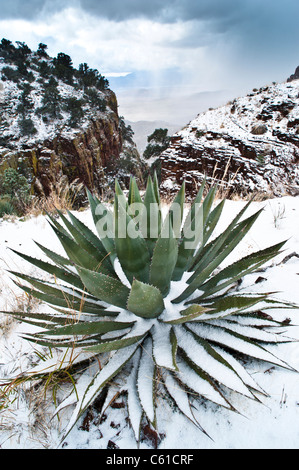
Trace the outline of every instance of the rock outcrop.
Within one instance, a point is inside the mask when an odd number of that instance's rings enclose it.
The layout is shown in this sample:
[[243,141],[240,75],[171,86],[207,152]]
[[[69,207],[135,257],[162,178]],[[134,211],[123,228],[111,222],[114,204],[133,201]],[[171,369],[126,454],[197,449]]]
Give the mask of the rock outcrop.
[[56,59],[50,58],[42,47],[35,53],[22,43],[16,48],[10,41],[2,40],[0,47],[0,174],[10,167],[14,168],[27,177],[32,189],[32,193],[47,196],[59,181],[66,179],[70,183],[77,180],[90,189],[95,190],[100,194],[106,195],[113,186],[113,179],[117,177],[126,184],[132,174],[141,182],[143,166],[137,148],[132,139],[133,131],[118,114],[118,105],[116,95],[109,87],[108,81],[96,71],[81,63],[79,70],[73,69],[70,57],[60,53]]
[[191,197],[196,193],[198,186],[205,177],[209,183],[219,182],[228,195],[235,193],[242,195],[259,192],[270,195],[299,194],[299,81],[277,84],[255,90],[245,97],[237,99],[220,108],[202,113],[182,130],[172,137],[170,146],[160,155],[162,189],[165,195],[170,195],[176,191],[185,179],[187,192]]
[[294,80],[295,80],[299,79],[299,66],[298,66],[295,71],[295,73],[290,76],[287,81],[290,82]]

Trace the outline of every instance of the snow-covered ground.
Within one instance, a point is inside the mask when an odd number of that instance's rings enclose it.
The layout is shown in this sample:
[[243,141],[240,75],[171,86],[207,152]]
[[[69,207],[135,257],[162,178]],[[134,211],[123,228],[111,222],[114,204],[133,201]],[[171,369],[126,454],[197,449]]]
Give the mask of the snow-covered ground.
[[[270,397],[260,396],[261,404],[234,393],[230,399],[240,414],[212,405],[201,405],[194,412],[197,419],[212,439],[203,434],[179,412],[173,413],[168,404],[159,402],[158,427],[162,437],[159,449],[197,449],[280,448],[287,449],[299,447],[299,373],[274,367],[269,364],[248,361],[247,370]],[[279,292],[276,297],[299,304],[299,197],[284,197],[251,204],[248,214],[264,206],[264,211],[250,232],[240,245],[230,256],[227,262],[283,240],[287,240],[284,253],[268,264],[266,270],[249,276],[244,279],[241,287],[251,292]],[[70,411],[66,409],[59,413],[59,419],[52,417],[55,407],[50,392],[46,398],[39,391],[27,392],[24,388],[17,394],[11,392],[11,402],[0,413],[0,449],[56,448],[59,442],[59,431],[66,426]],[[13,282],[7,270],[36,274],[35,269],[14,254],[10,248],[38,257],[43,257],[33,240],[37,241],[57,252],[63,252],[45,217],[40,216],[24,221],[0,221],[0,310],[16,310],[30,308],[45,312],[45,307],[27,298]],[[137,449],[133,433],[126,420],[126,409],[122,407],[123,399],[120,395],[116,401],[119,406],[105,409],[103,418],[99,424],[85,422],[82,430],[82,420],[72,431],[66,439],[65,449],[86,448],[106,449],[110,440],[120,449]],[[30,331],[32,326],[10,321],[8,316],[0,314],[0,380],[25,370],[40,361],[31,344],[21,338],[22,333]],[[299,371],[299,343],[294,343],[275,345],[275,354]],[[299,310],[271,310],[271,315],[282,320],[290,318],[296,326],[286,327],[286,335],[299,340]],[[217,230],[222,230],[245,203],[244,201],[227,201]],[[76,213],[87,224],[92,227],[92,218],[89,211]],[[117,391],[116,387],[112,386],[111,394],[106,398],[107,405]],[[146,440],[140,444],[140,448],[151,448],[150,440]],[[57,390],[57,402],[61,401],[63,390]]]

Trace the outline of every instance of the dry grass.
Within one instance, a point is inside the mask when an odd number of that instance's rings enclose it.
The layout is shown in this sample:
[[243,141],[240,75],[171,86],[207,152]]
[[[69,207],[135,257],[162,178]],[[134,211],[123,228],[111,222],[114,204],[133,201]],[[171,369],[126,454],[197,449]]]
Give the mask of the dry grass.
[[68,181],[66,178],[62,177],[55,185],[52,185],[51,193],[46,198],[46,196],[39,198],[34,199],[31,205],[28,209],[26,215],[29,216],[37,216],[41,214],[50,213],[54,212],[57,209],[63,212],[67,210],[72,210],[75,202],[79,194],[83,188],[83,184],[76,180],[70,183]]

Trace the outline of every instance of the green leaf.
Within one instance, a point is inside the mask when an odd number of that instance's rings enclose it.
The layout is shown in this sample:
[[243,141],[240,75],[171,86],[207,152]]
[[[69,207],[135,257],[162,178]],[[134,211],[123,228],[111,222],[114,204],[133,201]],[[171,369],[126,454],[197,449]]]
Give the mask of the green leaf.
[[150,338],[147,338],[143,345],[141,358],[139,364],[137,376],[137,388],[140,401],[142,407],[146,415],[151,423],[155,423],[155,390],[156,386],[155,382],[156,372],[156,367],[153,359],[152,350],[152,342]]
[[95,197],[87,190],[87,193],[92,214],[95,226],[100,238],[103,245],[110,258],[112,263],[113,263],[116,257],[115,245],[114,240],[114,220],[113,215],[110,210]]
[[81,279],[83,283],[89,292],[97,298],[102,301],[115,306],[122,308],[126,308],[127,301],[130,291],[129,289],[118,280],[101,273],[96,272],[77,266],[76,268]]
[[155,287],[141,282],[137,280],[134,280],[132,286],[128,300],[127,305],[127,309],[138,316],[145,318],[156,318],[161,314],[164,309],[163,297],[160,291]]
[[214,342],[234,350],[240,353],[271,363],[290,370],[294,370],[294,369],[271,353],[259,344],[246,337],[228,329],[212,325],[201,324],[201,325],[192,324],[187,328],[206,342]]
[[45,332],[39,333],[40,336],[45,334],[49,336],[53,335],[57,336],[80,335],[92,335],[97,334],[101,335],[112,331],[116,331],[126,329],[131,327],[135,324],[132,322],[102,321],[96,322],[95,321],[83,322],[82,321],[63,326],[58,328],[52,329]]
[[107,252],[101,240],[84,224],[69,211],[67,211],[73,225],[73,227],[68,229],[72,234],[75,240],[92,255],[96,257],[99,261],[104,260],[105,266],[113,275],[115,274],[114,269]]
[[180,381],[184,384],[191,390],[200,396],[214,403],[223,407],[232,409],[231,404],[227,400],[208,374],[194,363],[182,349],[180,349],[180,356],[178,360],[178,366],[179,370],[178,377]]
[[178,244],[176,239],[168,216],[167,216],[159,238],[154,249],[150,270],[150,283],[158,288],[164,297],[169,293],[172,276],[177,260],[178,252]]
[[154,186],[151,178],[149,176],[148,180],[146,190],[144,197],[144,209],[142,219],[143,235],[146,241],[150,255],[150,257],[152,256],[155,244],[161,232],[162,221],[162,217],[160,205],[160,200],[157,191]]
[[[184,181],[178,193],[174,199],[170,207],[169,211],[169,215],[171,223],[175,233],[175,237],[178,238],[180,237],[181,233],[180,231],[184,215],[185,193],[185,181]],[[176,214],[176,218],[174,218],[174,214]]]
[[37,242],[34,243],[45,253],[48,258],[56,264],[57,264],[64,267],[67,266],[72,266],[72,264],[73,264],[71,260],[60,255],[50,250]]
[[204,293],[197,298],[200,299],[210,296],[233,284],[249,273],[253,272],[268,261],[272,259],[280,253],[280,250],[286,242],[287,241],[274,245],[266,249],[253,253],[246,257],[245,257],[229,266],[225,268],[202,285],[199,287]]
[[[203,321],[205,321],[208,319],[215,319],[222,318],[226,316],[234,315],[254,306],[267,299],[267,295],[252,296],[238,295],[227,295],[222,298],[206,300],[208,301],[204,304],[208,307],[209,312],[204,316]],[[196,302],[192,300],[190,303]]]
[[129,205],[137,203],[141,203],[142,205],[142,200],[136,181],[137,180],[133,177],[131,177],[130,182],[128,199],[128,203]]
[[154,172],[153,183],[153,187],[157,203],[160,204],[161,200],[160,201],[159,185],[156,171]]
[[129,282],[132,283],[133,279],[135,278],[143,282],[148,282],[149,276],[150,255],[145,241],[141,234],[138,230],[134,221],[128,214],[126,208],[126,202],[124,198],[116,195],[114,208],[115,214],[115,243],[117,255],[122,268]]
[[73,263],[83,267],[87,269],[100,271],[106,274],[111,274],[109,270],[105,266],[105,258],[98,259],[89,253],[80,245],[68,236],[67,236],[62,232],[52,225],[52,227],[69,258],[73,261]]
[[174,349],[176,354],[175,337],[172,327],[161,322],[152,326],[151,333],[153,341],[153,355],[155,362],[157,366],[172,370],[177,370],[176,361],[176,357],[174,351]]
[[229,363],[219,354],[215,351],[209,342],[194,334],[192,325],[192,331],[189,327],[184,327],[184,331],[182,328],[175,327],[175,331],[178,339],[178,346],[183,349],[187,355],[196,365],[207,373],[211,377],[218,382],[235,391],[251,398],[253,397],[248,389],[241,380]]
[[[239,221],[246,211],[252,202],[252,200],[250,200],[237,215],[228,226],[224,232],[223,232],[215,239],[206,246],[207,238],[207,234],[205,234],[203,246],[199,249],[197,253],[189,270],[194,271],[196,266],[200,262],[206,257],[208,256],[212,257],[211,252],[217,252],[226,240],[228,236],[230,236],[232,231],[236,226]],[[215,210],[217,214],[217,207],[219,210],[219,203],[211,214],[207,222],[207,232],[210,236],[210,224],[214,225],[215,221],[214,219],[215,215]],[[217,222],[217,216],[216,219]]]
[[61,268],[59,266],[53,265],[43,261],[24,254],[12,249],[12,251],[22,258],[27,261],[31,264],[52,275],[59,279],[72,285],[80,289],[84,288],[83,284],[78,276],[70,270]]
[[103,340],[95,345],[91,346],[83,347],[84,351],[91,352],[95,354],[103,353],[105,352],[116,351],[141,342],[144,338],[144,335],[139,335],[137,336],[130,336],[119,339],[109,340]]
[[256,220],[260,213],[260,211],[239,224],[234,230],[229,233],[225,240],[221,242],[217,241],[211,251],[204,256],[195,268],[195,272],[188,280],[189,285],[181,295],[172,302],[179,303],[189,297],[197,289],[201,289],[204,283],[214,271],[222,263],[248,232]]

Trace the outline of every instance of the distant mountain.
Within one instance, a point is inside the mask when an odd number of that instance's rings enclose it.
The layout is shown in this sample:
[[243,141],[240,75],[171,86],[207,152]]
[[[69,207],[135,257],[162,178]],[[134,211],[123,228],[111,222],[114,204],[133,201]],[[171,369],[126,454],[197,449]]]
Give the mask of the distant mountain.
[[172,137],[170,146],[160,156],[162,187],[165,193],[175,192],[184,179],[187,184],[187,193],[192,196],[196,191],[199,183],[206,177],[209,183],[219,182],[230,194],[235,193],[246,195],[250,193],[259,192],[272,195],[299,194],[299,80],[294,79],[290,82],[275,84],[254,90],[246,96],[232,101],[224,106],[201,113],[184,128]]
[[14,167],[26,176],[34,192],[47,194],[63,175],[70,181],[78,179],[90,188],[102,192],[111,187],[112,178],[116,176],[127,181],[131,174],[141,176],[141,161],[130,130],[126,125],[124,119],[118,115],[118,105],[116,95],[109,87],[109,82],[96,70],[83,63],[77,69],[73,67],[72,60],[67,54],[59,53],[54,59],[48,55],[46,45],[40,44],[37,51],[31,51],[25,43],[19,42],[15,44],[3,38],[0,44],[0,174],[8,167]]

